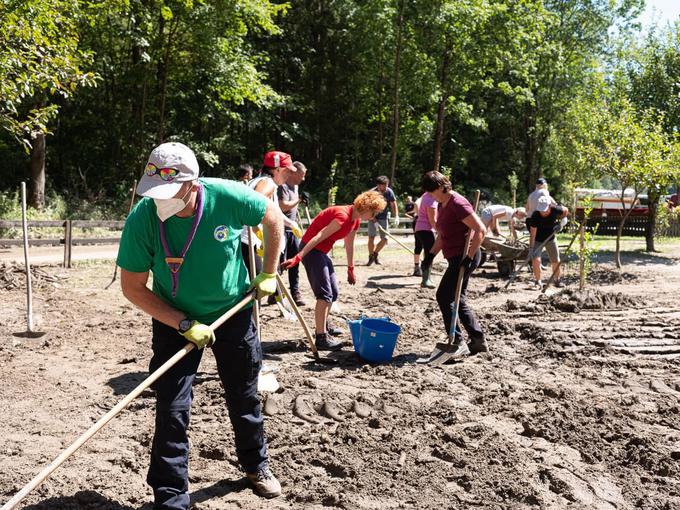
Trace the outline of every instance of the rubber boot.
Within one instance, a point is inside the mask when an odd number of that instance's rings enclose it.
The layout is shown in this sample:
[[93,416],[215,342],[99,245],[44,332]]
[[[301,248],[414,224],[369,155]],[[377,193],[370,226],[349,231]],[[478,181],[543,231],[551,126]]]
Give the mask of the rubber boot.
[[414,264],[414,269],[412,277],[413,276],[422,276],[422,271],[420,265],[421,264]]
[[436,287],[436,286],[430,279],[431,267],[429,267],[425,269],[422,269],[422,276],[421,287],[424,288],[429,288],[431,289]]
[[335,340],[328,337],[327,333],[315,334],[315,343],[318,351],[333,351],[338,350],[342,348],[344,344],[342,341]]

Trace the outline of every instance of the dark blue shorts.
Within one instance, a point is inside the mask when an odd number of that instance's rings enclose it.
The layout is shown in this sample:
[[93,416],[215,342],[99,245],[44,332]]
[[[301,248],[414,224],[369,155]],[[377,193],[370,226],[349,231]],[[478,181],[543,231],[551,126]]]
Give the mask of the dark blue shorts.
[[[338,286],[335,271],[330,257],[326,254],[313,248],[302,260],[311,287],[317,300],[322,300],[328,302],[333,302],[337,301],[338,295]],[[302,250],[303,246],[299,248]]]

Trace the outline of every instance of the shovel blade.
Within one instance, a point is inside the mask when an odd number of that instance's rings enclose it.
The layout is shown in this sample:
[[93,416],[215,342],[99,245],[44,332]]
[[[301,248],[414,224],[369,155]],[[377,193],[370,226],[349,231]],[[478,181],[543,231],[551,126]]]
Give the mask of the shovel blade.
[[415,363],[429,364],[435,366],[442,365],[453,359],[457,359],[469,354],[469,350],[466,344],[461,347],[461,345],[442,342],[438,342],[429,357],[418,358]]
[[315,357],[313,354],[308,354],[307,357],[308,358],[312,361],[316,363],[324,364],[329,365],[335,365],[339,363],[339,360],[337,359],[326,357],[322,357],[317,354]]

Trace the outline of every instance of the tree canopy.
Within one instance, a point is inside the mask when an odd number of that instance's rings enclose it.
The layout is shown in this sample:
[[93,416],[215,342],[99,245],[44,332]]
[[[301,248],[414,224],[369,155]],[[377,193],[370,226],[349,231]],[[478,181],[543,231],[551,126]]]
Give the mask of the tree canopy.
[[556,193],[574,183],[577,167],[583,180],[599,175],[594,160],[572,150],[586,143],[577,136],[594,121],[589,110],[625,97],[635,112],[654,111],[669,136],[677,127],[680,62],[677,27],[641,38],[633,21],[643,5],[643,0],[305,0],[282,5],[266,0],[121,0],[97,1],[7,0],[0,5],[0,165],[6,178],[0,186],[11,190],[29,174],[37,187],[41,173],[47,190],[78,200],[122,202],[153,146],[164,140],[182,140],[196,151],[204,175],[231,177],[236,166],[247,161],[258,167],[264,151],[275,148],[289,152],[309,168],[308,186],[322,203],[329,187],[336,186],[338,203],[371,186],[375,175],[393,176],[398,194],[418,194],[422,172],[440,167],[462,189],[482,188],[496,202],[511,200],[510,175],[517,178],[520,200],[540,174],[547,177]]

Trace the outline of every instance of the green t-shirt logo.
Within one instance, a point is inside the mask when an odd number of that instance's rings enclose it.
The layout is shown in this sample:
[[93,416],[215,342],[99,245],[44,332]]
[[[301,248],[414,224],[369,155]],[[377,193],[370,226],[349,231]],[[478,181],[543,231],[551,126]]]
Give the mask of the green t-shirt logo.
[[214,231],[214,237],[217,241],[222,242],[226,241],[228,237],[229,231],[228,227],[225,225],[221,225],[217,227],[216,227]]

